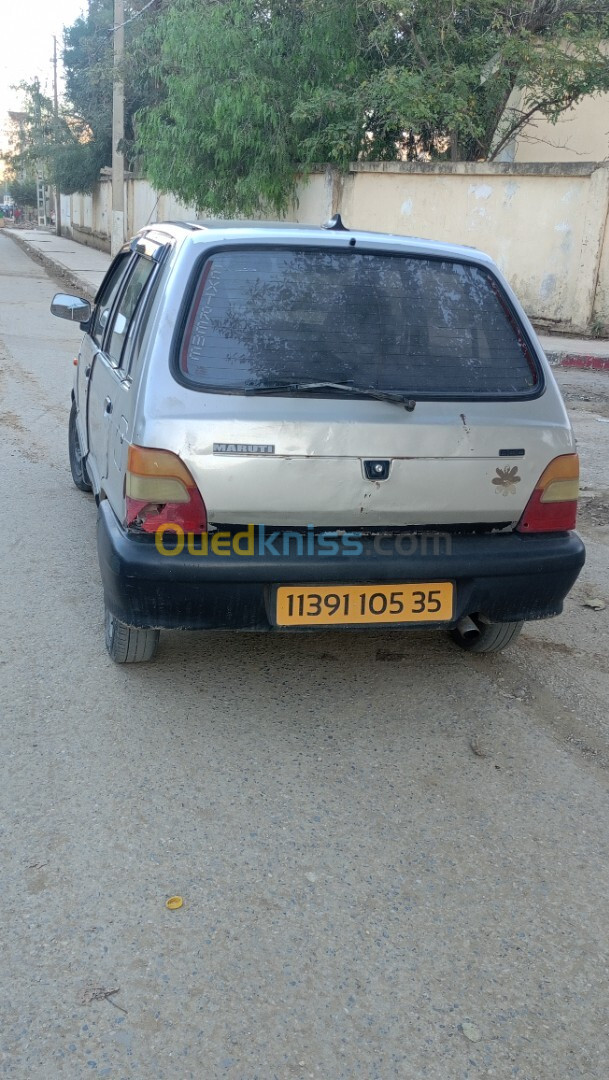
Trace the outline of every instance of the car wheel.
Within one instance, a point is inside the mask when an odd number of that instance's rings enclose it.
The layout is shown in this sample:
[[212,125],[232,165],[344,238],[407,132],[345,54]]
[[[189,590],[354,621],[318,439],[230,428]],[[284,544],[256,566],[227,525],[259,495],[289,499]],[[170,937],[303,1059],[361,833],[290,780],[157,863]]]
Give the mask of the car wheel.
[[500,652],[514,642],[519,635],[524,624],[523,621],[501,623],[485,621],[478,617],[471,617],[460,622],[457,626],[449,631],[452,640],[462,649],[476,653],[489,653]]
[[105,643],[108,652],[113,661],[120,664],[145,662],[153,659],[157,651],[160,634],[158,629],[145,629],[132,627],[124,623],[111,614],[106,607],[105,614]]
[[76,407],[73,401],[70,413],[68,438],[69,458],[71,472],[74,483],[81,491],[90,492],[92,487],[88,474],[85,463],[82,457],[76,422]]

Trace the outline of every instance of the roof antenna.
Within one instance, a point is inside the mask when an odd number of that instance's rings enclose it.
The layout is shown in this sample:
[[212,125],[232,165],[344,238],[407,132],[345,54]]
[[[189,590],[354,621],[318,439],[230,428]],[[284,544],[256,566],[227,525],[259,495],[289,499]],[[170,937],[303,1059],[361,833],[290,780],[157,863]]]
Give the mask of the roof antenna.
[[322,228],[331,231],[349,231],[343,223],[340,213],[335,214],[335,215],[322,225]]

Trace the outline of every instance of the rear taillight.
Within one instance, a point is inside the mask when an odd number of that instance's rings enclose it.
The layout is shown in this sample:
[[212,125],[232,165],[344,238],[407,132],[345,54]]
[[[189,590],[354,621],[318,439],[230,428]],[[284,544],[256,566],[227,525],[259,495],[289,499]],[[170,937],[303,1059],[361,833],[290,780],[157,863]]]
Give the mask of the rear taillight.
[[207,528],[207,518],[205,505],[191,474],[179,457],[170,451],[130,446],[128,452],[125,492],[126,513],[125,526],[153,533],[162,525],[172,523],[178,525],[186,532],[205,532]]
[[557,457],[549,464],[542,474],[529,500],[517,527],[517,531],[531,533],[570,530],[576,528],[577,502],[579,491],[579,458],[576,453]]

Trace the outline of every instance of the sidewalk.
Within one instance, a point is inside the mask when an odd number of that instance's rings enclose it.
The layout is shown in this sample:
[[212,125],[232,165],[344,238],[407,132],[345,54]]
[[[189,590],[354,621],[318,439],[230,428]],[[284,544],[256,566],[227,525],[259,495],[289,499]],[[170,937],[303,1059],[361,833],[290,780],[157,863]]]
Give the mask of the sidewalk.
[[[92,299],[111,262],[109,254],[54,234],[44,229],[4,228],[4,232],[11,237],[53,273],[62,277],[70,287]],[[609,371],[609,339],[602,340],[577,338],[539,333],[539,339],[551,365]]]
[[111,262],[111,256],[104,252],[76,242],[64,237],[58,237],[49,230],[38,228],[29,229],[5,227],[2,231],[14,240],[31,255],[43,264],[51,273],[62,278],[71,289],[76,289],[88,298],[93,298]]
[[539,333],[538,337],[549,361],[552,365],[564,367],[572,367],[596,370],[609,370],[609,339],[581,339],[557,335],[550,335]]

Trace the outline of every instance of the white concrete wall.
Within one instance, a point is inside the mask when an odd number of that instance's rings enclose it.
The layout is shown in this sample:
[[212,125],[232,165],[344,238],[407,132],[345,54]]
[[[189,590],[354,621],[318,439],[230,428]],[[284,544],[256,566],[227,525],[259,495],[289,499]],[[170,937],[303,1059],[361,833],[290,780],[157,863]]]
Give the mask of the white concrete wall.
[[[531,164],[485,163],[447,163],[432,165],[397,163],[356,163],[345,177],[329,170],[316,172],[298,186],[296,201],[286,219],[318,225],[340,210],[348,227],[436,239],[475,246],[492,255],[516,291],[530,316],[541,326],[581,334],[609,325],[609,165],[578,163]],[[106,174],[92,196],[72,195],[65,225],[77,239],[109,248],[111,213],[111,182]],[[203,216],[169,196],[159,196],[144,179],[131,179],[126,182],[127,231],[130,236],[146,224],[164,220],[196,220]]]
[[72,226],[72,200],[70,196],[61,195],[60,199],[62,226],[66,231],[70,231]]

